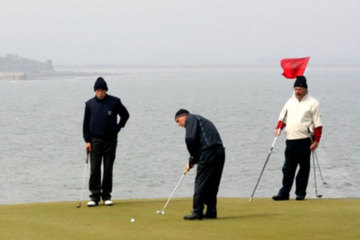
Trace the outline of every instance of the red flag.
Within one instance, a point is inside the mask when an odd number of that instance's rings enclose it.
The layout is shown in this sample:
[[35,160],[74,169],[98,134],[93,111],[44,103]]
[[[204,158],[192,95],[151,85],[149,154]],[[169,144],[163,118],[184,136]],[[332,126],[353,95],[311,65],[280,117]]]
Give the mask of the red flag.
[[282,59],[280,64],[283,69],[284,73],[283,71],[282,75],[287,78],[292,79],[296,78],[296,76],[303,76],[304,73],[310,57],[306,57],[304,58],[294,58]]

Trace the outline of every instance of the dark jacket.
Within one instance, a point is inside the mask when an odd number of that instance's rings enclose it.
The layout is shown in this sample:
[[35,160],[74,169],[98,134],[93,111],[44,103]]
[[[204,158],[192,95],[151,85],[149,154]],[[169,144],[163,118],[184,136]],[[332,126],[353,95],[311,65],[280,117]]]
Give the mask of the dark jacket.
[[199,115],[191,114],[187,117],[185,126],[186,130],[185,143],[190,154],[193,159],[189,161],[191,165],[198,162],[201,152],[207,149],[218,146],[223,146],[221,138],[215,126],[212,122],[205,118]]
[[[83,135],[85,142],[91,142],[91,137],[105,137],[116,136],[122,127],[124,127],[126,123],[129,118],[129,114],[126,108],[122,104],[119,98],[110,95],[106,95],[105,99],[99,100],[96,96],[86,102],[84,118],[83,125]],[[119,124],[117,121],[117,118],[119,114],[120,118]]]

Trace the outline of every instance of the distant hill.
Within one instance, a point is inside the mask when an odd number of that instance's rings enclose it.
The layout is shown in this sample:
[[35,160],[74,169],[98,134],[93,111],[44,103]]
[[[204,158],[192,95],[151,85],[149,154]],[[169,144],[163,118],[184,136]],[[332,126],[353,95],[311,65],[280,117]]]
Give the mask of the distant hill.
[[47,60],[43,62],[37,60],[29,59],[22,57],[19,56],[15,54],[8,54],[4,57],[0,56],[0,72],[22,72],[26,74],[45,74],[54,73],[55,71],[52,62],[52,60]]

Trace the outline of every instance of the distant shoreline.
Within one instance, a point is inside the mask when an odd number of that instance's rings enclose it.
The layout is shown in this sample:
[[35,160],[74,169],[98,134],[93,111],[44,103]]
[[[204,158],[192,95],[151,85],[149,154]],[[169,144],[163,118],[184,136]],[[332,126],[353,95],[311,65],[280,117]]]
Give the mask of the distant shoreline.
[[[48,73],[38,73],[16,72],[0,72],[0,80],[19,80],[48,79],[55,78],[76,77],[108,75],[117,75],[136,71],[137,72],[148,72],[154,71],[158,72],[177,71],[187,71],[191,72],[212,71],[222,72],[230,71],[269,72],[274,72],[272,71],[282,72],[281,66],[269,65],[54,65],[54,72]],[[360,65],[356,65],[328,65],[308,66],[307,72],[312,71],[316,72],[323,71],[360,71]]]
[[[84,73],[85,74],[95,74],[93,73],[111,74],[122,73],[123,71],[134,70],[154,70],[159,71],[166,70],[164,71],[173,70],[181,70],[200,71],[204,70],[209,71],[272,71],[281,71],[281,67],[276,65],[55,65],[55,70],[57,74],[71,73],[76,74]],[[316,66],[308,66],[308,71],[345,71],[360,71],[360,65],[320,65]]]
[[[60,64],[55,66],[55,70],[70,68],[81,68],[85,69],[94,68],[111,68],[109,69],[118,68],[174,68],[181,68],[179,69],[188,68],[209,68],[226,69],[230,68],[247,69],[256,69],[260,68],[277,69],[281,66],[279,65],[268,65],[264,64],[254,65],[231,64],[227,65],[207,65],[209,64],[189,65],[184,64],[176,65],[141,65],[143,64],[135,65],[130,64],[128,65],[107,65],[95,64],[73,65],[68,65]],[[327,65],[316,65],[308,66],[308,68],[335,68],[339,69],[347,68],[360,69],[360,64],[347,64],[341,65],[329,64]]]

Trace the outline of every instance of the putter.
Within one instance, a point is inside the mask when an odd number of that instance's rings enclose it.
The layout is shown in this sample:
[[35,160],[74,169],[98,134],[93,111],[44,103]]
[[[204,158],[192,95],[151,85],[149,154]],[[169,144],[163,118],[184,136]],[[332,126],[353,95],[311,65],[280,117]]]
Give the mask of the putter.
[[320,175],[321,179],[323,183],[323,185],[326,185],[327,184],[324,179],[322,173],[319,162],[316,151],[314,149],[314,155],[316,160]]
[[[259,183],[263,173],[267,164],[274,147],[278,137],[281,133],[281,128],[279,128],[279,134],[274,139],[270,149],[267,157],[261,172],[256,184],[252,193],[250,197],[249,198],[249,202],[252,202],[254,195]],[[286,110],[284,117],[282,121],[283,123],[285,120],[287,115],[287,111]]]
[[81,189],[80,198],[79,205],[78,203],[77,208],[80,208],[81,206],[83,195],[83,191],[85,183],[86,173],[88,163],[89,157],[90,154],[88,152],[87,155],[85,165],[83,180]]
[[318,194],[317,186],[316,175],[315,162],[314,151],[312,152],[313,162],[313,166],[314,176],[315,190],[315,194],[317,198],[322,198],[322,194]]
[[159,210],[155,212],[158,214],[165,215],[165,210],[171,199],[176,191],[178,187],[182,181],[187,172],[184,172],[176,185],[174,189],[170,195],[162,210],[161,211]]
[[[315,162],[315,155],[316,153],[314,149],[312,152],[311,150],[311,155],[313,159],[313,164],[314,180],[315,190],[315,194],[317,198],[322,198],[322,194],[318,194],[317,185],[316,175]],[[309,135],[310,136],[311,144],[313,143],[313,138],[309,128],[307,128]],[[319,169],[321,172],[320,168]]]

